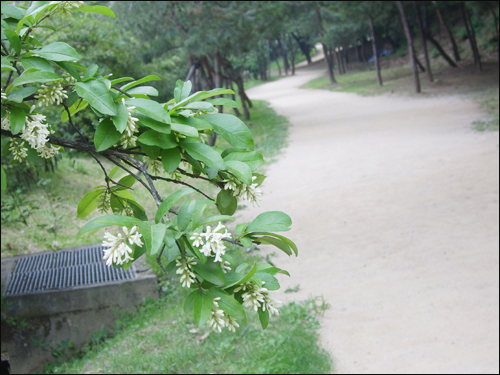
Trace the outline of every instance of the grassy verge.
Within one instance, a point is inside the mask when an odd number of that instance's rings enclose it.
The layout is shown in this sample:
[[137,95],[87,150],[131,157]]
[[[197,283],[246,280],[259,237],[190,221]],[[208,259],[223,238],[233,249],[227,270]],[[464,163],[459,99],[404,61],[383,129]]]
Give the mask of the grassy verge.
[[[428,97],[446,95],[457,95],[477,102],[483,111],[482,117],[473,123],[474,128],[479,131],[499,129],[499,97],[498,62],[485,62],[483,72],[479,73],[473,65],[464,64],[459,68],[451,68],[437,62],[433,62],[432,67],[435,82],[429,82],[425,73],[420,73],[420,78],[422,89],[422,94],[414,94],[413,77],[410,65],[382,69],[383,87],[377,84],[376,72],[372,70],[364,71],[350,71],[346,74],[335,76],[337,83],[332,85],[327,74],[312,80],[300,87],[308,89],[320,89],[332,91],[355,93],[362,96],[385,95],[393,94],[416,97]],[[398,64],[395,56],[387,60],[386,65]]]
[[93,346],[89,344],[81,356],[64,361],[62,359],[45,367],[44,373],[285,373],[312,374],[327,373],[331,372],[331,360],[329,354],[317,345],[318,318],[327,306],[319,299],[285,305],[280,310],[280,316],[273,319],[266,330],[262,330],[256,314],[248,313],[248,326],[238,328],[235,334],[224,329],[222,333],[212,332],[205,328],[197,329],[191,316],[184,313],[182,305],[185,292],[178,287],[178,282],[174,279],[163,283],[166,295],[157,300],[150,300],[137,309],[136,313],[124,313],[116,323],[117,329],[112,337],[104,341],[95,340]]

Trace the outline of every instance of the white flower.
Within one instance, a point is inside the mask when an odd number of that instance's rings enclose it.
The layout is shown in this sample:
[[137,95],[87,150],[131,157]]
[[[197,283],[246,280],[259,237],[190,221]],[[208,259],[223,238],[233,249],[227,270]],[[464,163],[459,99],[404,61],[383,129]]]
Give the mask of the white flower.
[[[192,244],[197,247],[198,247],[204,243],[200,237],[205,237],[206,243],[202,247],[200,251],[207,257],[211,256],[215,257],[214,262],[223,262],[221,256],[225,254],[225,250],[226,248],[223,242],[223,238],[230,238],[231,234],[227,232],[226,227],[219,222],[217,227],[212,231],[211,227],[207,225],[205,232],[197,235],[196,240],[197,245]],[[226,231],[223,233],[219,233],[223,229]]]
[[279,315],[279,311],[277,308],[281,306],[282,302],[273,298],[270,294],[268,290],[267,292],[263,293],[264,298],[263,307],[263,311],[268,310],[270,315],[274,314]]
[[161,161],[157,159],[155,160],[150,158],[144,155],[143,160],[143,161],[146,165],[146,169],[151,169],[155,175],[157,175],[165,172]]
[[[241,191],[239,195],[241,198],[250,202],[254,205],[258,205],[257,201],[259,200],[261,195],[262,195],[262,190],[258,189],[257,184],[252,184],[249,186],[244,186]],[[253,181],[258,177],[254,176],[253,175],[252,180]]]
[[183,259],[179,257],[176,261],[176,265],[179,267],[175,273],[181,275],[180,281],[183,287],[190,288],[191,284],[195,282],[195,274],[191,270],[192,266],[198,264],[194,261],[195,257],[187,257]]
[[1,89],[1,100],[7,100],[7,96],[6,93],[3,92],[3,89]]
[[50,144],[47,147],[46,143],[44,146],[37,148],[37,150],[41,156],[47,159],[49,159],[58,153],[59,149],[59,148],[54,146]]
[[236,193],[239,188],[237,183],[235,179],[231,178],[229,180],[225,180],[222,182],[225,182],[224,189],[227,190],[231,190]]
[[266,288],[262,288],[251,282],[247,282],[234,290],[235,294],[236,293],[241,290],[246,290],[247,292],[243,293],[242,296],[243,302],[244,300],[243,306],[248,308],[251,310],[258,311],[260,307],[264,311],[268,310],[270,315],[274,314],[279,315],[279,312],[277,308],[281,306],[282,302],[273,298],[270,293]]
[[134,259],[130,256],[133,251],[127,244],[127,239],[131,245],[135,243],[139,246],[142,246],[142,241],[140,240],[141,234],[137,231],[137,227],[135,226],[130,229],[130,233],[126,227],[121,228],[125,237],[122,237],[122,232],[115,236],[106,231],[104,235],[105,240],[102,244],[103,247],[108,247],[104,252],[103,260],[107,260],[106,264],[110,267],[113,263],[119,265]]
[[223,310],[219,309],[218,301],[220,300],[220,297],[215,297],[217,298],[212,299],[212,306],[211,315],[208,321],[208,325],[215,331],[221,332],[221,329],[226,325],[225,320],[225,314]]
[[[130,114],[135,112],[135,106],[127,107],[128,113],[127,125],[119,141],[121,142],[122,146],[126,148],[130,146],[133,147],[135,146],[138,138],[134,135],[139,131],[139,129],[136,123],[139,120]],[[125,101],[122,97],[122,102],[125,106]]]
[[57,105],[61,104],[64,99],[68,97],[60,82],[54,83],[47,83],[47,85],[42,85],[38,92],[39,94],[34,97],[39,100],[38,105],[41,106],[47,106],[55,102]]
[[1,129],[4,130],[10,131],[11,129],[10,116],[10,112],[8,111],[6,111],[6,115],[5,117],[1,119]]
[[27,148],[23,147],[24,143],[19,144],[13,139],[11,139],[9,143],[10,143],[10,146],[9,151],[11,151],[13,156],[13,160],[15,160],[22,161],[27,155]]
[[234,332],[236,331],[236,327],[239,327],[239,325],[236,321],[236,318],[234,318],[226,314],[225,315],[225,325],[230,331]]
[[193,242],[193,246],[198,247],[202,246],[203,244],[203,236],[199,233],[193,233],[193,234],[190,238]]
[[230,263],[228,261],[224,260],[222,264],[222,269],[224,273],[226,273],[230,271],[231,271]]

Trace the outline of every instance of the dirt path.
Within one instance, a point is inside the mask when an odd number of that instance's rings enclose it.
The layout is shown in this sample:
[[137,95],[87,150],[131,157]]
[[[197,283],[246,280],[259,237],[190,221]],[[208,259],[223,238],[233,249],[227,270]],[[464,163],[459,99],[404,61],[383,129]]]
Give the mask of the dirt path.
[[268,100],[278,113],[287,116],[292,124],[289,145],[278,161],[269,167],[260,209],[247,208],[237,221],[248,221],[262,211],[282,210],[293,218],[293,230],[287,233],[299,246],[299,258],[289,258],[281,253],[274,259],[277,264],[291,273],[291,279],[280,277],[282,290],[300,284],[300,292],[278,295],[284,302],[322,295],[331,306],[322,318],[321,341],[334,357],[335,372],[341,373],[499,373],[499,147],[498,132],[477,133],[471,129],[471,122],[480,116],[476,104],[453,97],[429,98],[360,97],[354,94],[298,89],[300,85],[323,73],[319,71],[299,71],[297,76],[285,78],[247,91],[251,98]]

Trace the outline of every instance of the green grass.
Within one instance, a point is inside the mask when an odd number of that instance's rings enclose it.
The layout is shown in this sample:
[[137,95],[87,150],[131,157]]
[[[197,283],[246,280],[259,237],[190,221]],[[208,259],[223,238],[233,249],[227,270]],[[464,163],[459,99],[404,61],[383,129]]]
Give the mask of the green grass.
[[302,303],[293,303],[283,306],[280,310],[280,316],[272,320],[266,330],[262,330],[255,313],[249,314],[249,321],[246,327],[240,326],[235,333],[225,330],[221,333],[195,328],[192,317],[182,312],[182,306],[184,294],[175,287],[170,290],[169,295],[156,300],[149,300],[139,308],[135,314],[125,314],[117,323],[118,329],[113,337],[92,347],[80,358],[76,358],[46,366],[45,373],[287,373],[308,374],[331,373],[331,360],[329,354],[317,344],[319,324],[316,317],[322,314],[326,306],[321,300],[312,300]]

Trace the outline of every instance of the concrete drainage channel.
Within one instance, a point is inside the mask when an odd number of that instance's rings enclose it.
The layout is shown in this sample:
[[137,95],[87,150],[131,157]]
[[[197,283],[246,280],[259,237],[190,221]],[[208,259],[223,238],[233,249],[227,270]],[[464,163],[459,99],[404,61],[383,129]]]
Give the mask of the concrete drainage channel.
[[[79,350],[91,339],[93,334],[105,329],[109,332],[113,330],[117,316],[115,312],[117,308],[130,308],[143,302],[147,297],[154,298],[158,297],[156,276],[149,270],[149,266],[139,260],[127,271],[106,266],[102,259],[103,247],[99,244],[81,246],[72,248],[2,259],[1,264],[2,308],[1,345],[2,355],[7,354],[13,373],[32,373],[54,358],[51,353],[51,348],[67,339]],[[18,327],[22,319],[27,323],[25,327]]]

